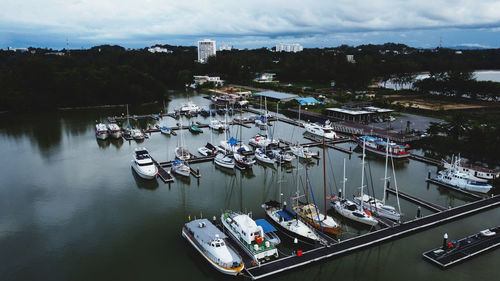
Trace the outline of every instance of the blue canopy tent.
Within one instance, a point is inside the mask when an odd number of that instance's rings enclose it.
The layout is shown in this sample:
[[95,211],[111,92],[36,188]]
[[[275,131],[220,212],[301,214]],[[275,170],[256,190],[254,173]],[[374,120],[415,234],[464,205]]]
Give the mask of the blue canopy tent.
[[302,105],[309,105],[324,104],[324,102],[316,100],[314,97],[306,97],[304,98],[296,98],[297,101]]

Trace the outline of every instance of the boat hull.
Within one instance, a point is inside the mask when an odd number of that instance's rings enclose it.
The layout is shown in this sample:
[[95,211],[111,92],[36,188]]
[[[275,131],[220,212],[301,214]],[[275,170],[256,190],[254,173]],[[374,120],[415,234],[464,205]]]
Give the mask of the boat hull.
[[236,268],[229,268],[218,265],[218,264],[207,256],[197,244],[192,239],[186,232],[183,228],[182,232],[182,236],[200,253],[215,269],[224,274],[236,276],[236,275],[240,274],[244,267],[243,262],[240,267]]
[[317,224],[316,221],[312,219],[305,217],[301,216],[301,217],[303,220],[317,229],[320,230],[322,229],[324,232],[335,235],[336,235],[343,231],[342,230],[340,227],[326,227],[323,225],[320,226],[318,222]]
[[340,203],[334,202],[336,203],[331,203],[332,207],[334,208],[336,212],[348,219],[367,225],[372,226],[378,225],[378,221],[374,219],[368,219],[364,217],[360,217],[353,214],[353,211],[345,209],[340,207]]
[[273,225],[289,238],[292,243],[295,238],[299,241],[298,242],[309,245],[314,246],[318,244],[320,242],[317,240],[311,239],[311,238],[300,235],[289,230],[282,226],[273,219],[268,213],[268,211],[266,211],[266,216]]
[[225,168],[229,169],[233,169],[235,165],[233,161],[233,163],[228,163],[223,161],[219,161],[216,159],[214,159],[214,163],[219,166]]

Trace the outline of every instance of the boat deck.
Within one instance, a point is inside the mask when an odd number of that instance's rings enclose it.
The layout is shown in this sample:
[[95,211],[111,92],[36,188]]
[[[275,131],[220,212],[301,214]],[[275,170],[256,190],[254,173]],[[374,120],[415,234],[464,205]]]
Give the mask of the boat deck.
[[457,241],[452,248],[443,250],[442,247],[431,250],[423,253],[423,258],[439,266],[443,269],[463,261],[500,246],[500,227],[497,227],[490,230],[496,233],[491,236],[484,236],[479,233],[463,238]]
[[336,244],[317,248],[303,253],[302,256],[291,256],[283,258],[258,266],[247,266],[245,270],[250,277],[254,280],[262,278],[309,264],[314,262],[347,254],[357,250],[363,249],[407,235],[436,225],[445,223],[455,219],[473,214],[500,205],[500,196],[496,196],[489,198],[480,200],[457,207],[433,214],[397,225],[393,227],[385,228],[356,237],[348,239]]

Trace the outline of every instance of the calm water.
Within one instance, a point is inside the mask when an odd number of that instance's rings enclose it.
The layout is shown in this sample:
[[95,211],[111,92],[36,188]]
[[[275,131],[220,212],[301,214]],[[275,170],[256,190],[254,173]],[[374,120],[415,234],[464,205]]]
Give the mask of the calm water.
[[[255,165],[252,173],[216,169],[212,163],[196,164],[202,175],[201,179],[177,180],[171,185],[158,181],[144,181],[134,174],[130,166],[132,151],[139,146],[145,146],[158,161],[172,160],[179,136],[166,136],[156,133],[142,143],[123,141],[97,141],[94,135],[94,120],[123,113],[125,108],[103,110],[78,110],[65,112],[0,116],[0,147],[2,174],[0,178],[0,280],[210,280],[231,279],[216,273],[183,239],[179,232],[189,216],[219,216],[223,209],[229,209],[253,212],[254,218],[263,218],[264,214],[260,206],[266,200],[278,198],[278,169]],[[423,251],[440,245],[442,234],[447,231],[453,239],[499,224],[500,209],[479,214],[353,254],[276,276],[272,280],[332,280],[337,277],[346,280],[421,280],[426,277],[435,280],[482,280],[495,278],[500,251],[492,252],[445,271],[439,269],[422,260],[421,255]],[[428,170],[435,172],[435,167],[414,161],[396,163],[396,175],[399,189],[444,206],[456,206],[467,202],[467,198],[426,183],[425,178]],[[357,194],[360,184],[360,152],[354,152],[351,157],[339,151],[327,150],[327,166],[328,194],[341,187],[342,159],[347,160],[347,195]],[[370,155],[367,176],[370,191],[373,183],[376,194],[380,197],[385,160]],[[315,197],[322,209],[323,179],[322,160],[308,165],[308,171]],[[224,134],[210,134],[207,128],[203,134],[193,136],[187,130],[184,134],[186,143],[192,152],[212,139],[215,144],[224,139]],[[293,166],[282,169],[284,200],[288,201],[291,195],[296,189],[296,160]],[[303,140],[296,128],[282,122],[273,127],[276,137]],[[353,225],[345,225],[342,239],[368,231]],[[401,199],[401,207],[407,218],[415,217],[416,206]],[[130,108],[131,114],[159,112],[160,104],[138,108]],[[169,112],[187,100],[180,94],[168,104]],[[253,127],[242,131],[244,141],[259,131]],[[299,184],[303,186],[306,170],[299,164]],[[155,124],[173,125],[178,121],[171,118],[164,118]],[[191,99],[199,105],[208,105],[208,101],[197,95]],[[147,127],[156,123],[142,121],[138,124],[131,121],[132,125]],[[389,202],[396,204],[395,196],[389,196]],[[207,123],[208,119],[197,117],[199,121]],[[236,125],[231,132],[239,135]],[[353,144],[342,144],[347,148]]]

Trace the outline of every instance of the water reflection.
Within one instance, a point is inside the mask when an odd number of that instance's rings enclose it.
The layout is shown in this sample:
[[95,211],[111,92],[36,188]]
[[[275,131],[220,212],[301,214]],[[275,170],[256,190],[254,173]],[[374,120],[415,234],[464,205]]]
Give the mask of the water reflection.
[[112,145],[118,149],[122,147],[123,143],[124,143],[123,138],[115,139],[114,138],[110,139],[111,146]]
[[158,180],[157,179],[149,180],[144,179],[139,176],[131,166],[131,172],[134,178],[136,184],[139,189],[154,190],[156,190],[159,186]]
[[109,139],[103,140],[96,138],[95,137],[98,147],[101,149],[107,149],[110,145],[110,141]]

